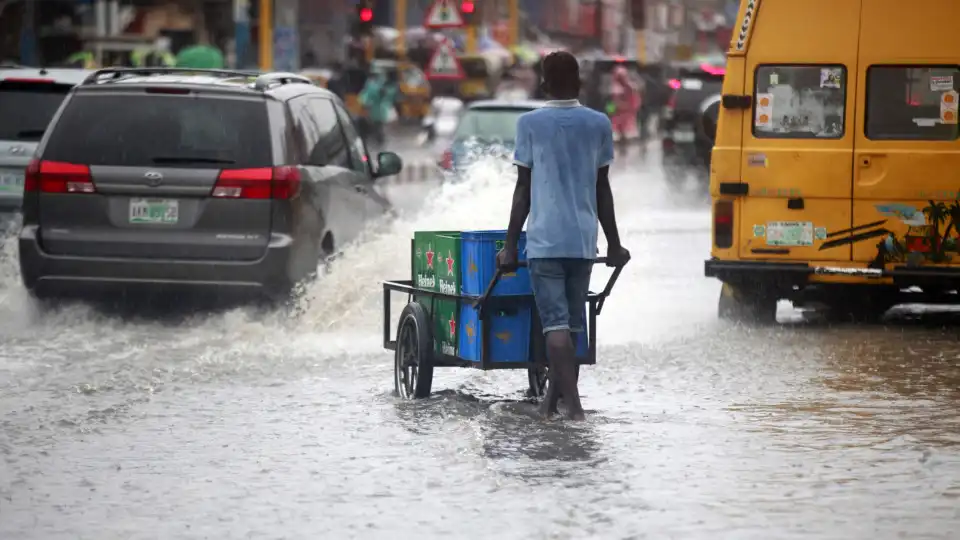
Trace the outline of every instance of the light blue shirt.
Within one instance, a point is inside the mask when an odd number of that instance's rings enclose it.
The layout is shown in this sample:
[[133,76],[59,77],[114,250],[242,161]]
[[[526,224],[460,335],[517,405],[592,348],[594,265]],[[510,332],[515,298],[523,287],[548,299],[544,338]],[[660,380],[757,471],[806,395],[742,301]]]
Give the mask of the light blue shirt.
[[518,119],[514,163],[531,169],[531,205],[527,225],[526,253],[528,258],[562,258],[595,259],[597,252],[598,226],[596,187],[598,169],[611,164],[614,158],[611,122],[607,116],[583,106],[576,100],[550,101],[542,108],[524,114]]

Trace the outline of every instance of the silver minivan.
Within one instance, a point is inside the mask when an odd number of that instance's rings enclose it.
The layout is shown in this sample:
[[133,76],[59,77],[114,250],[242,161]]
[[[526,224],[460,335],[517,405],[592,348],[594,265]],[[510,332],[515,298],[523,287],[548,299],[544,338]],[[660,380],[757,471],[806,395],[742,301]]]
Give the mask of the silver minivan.
[[49,123],[71,89],[89,75],[92,71],[77,69],[16,68],[0,68],[0,214],[19,211],[22,202],[25,170],[39,143]]

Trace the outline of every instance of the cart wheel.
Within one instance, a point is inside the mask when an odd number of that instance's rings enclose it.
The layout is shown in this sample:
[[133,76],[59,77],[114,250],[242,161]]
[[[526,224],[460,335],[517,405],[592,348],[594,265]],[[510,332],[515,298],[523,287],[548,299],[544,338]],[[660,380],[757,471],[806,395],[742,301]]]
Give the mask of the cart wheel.
[[430,396],[433,374],[432,342],[428,316],[420,303],[410,302],[401,312],[397,335],[397,346],[395,356],[395,388],[398,395],[404,399],[424,398]]

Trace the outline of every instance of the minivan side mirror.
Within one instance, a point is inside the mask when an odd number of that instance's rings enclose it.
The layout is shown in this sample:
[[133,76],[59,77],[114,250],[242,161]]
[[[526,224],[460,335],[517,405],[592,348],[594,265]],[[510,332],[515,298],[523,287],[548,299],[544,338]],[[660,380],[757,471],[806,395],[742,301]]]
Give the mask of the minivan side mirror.
[[379,178],[395,175],[401,172],[403,166],[403,162],[400,156],[393,152],[380,152],[377,156],[377,171],[376,176]]

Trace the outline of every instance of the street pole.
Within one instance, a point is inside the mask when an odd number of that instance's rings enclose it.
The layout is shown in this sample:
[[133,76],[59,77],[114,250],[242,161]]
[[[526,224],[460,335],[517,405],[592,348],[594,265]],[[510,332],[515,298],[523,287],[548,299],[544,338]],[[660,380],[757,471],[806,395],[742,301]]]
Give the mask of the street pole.
[[259,44],[259,66],[261,70],[266,71],[271,70],[273,66],[273,0],[256,0],[260,2],[259,7],[259,30],[258,34]]
[[509,0],[509,26],[508,30],[509,36],[509,46],[514,47],[520,45],[519,32],[519,19],[520,17],[519,0]]
[[630,7],[631,12],[629,13],[634,32],[637,60],[641,66],[648,64],[646,36],[645,32],[646,20],[646,13],[633,13],[632,10],[637,9],[646,10],[646,2],[633,2]]
[[477,48],[478,34],[478,30],[477,26],[473,25],[466,26],[466,55],[472,55],[476,54]]
[[96,30],[96,35],[97,39],[95,49],[95,61],[97,66],[103,67],[104,63],[104,53],[103,42],[107,34],[107,13],[105,0],[96,0],[95,8]]
[[406,30],[407,0],[395,0],[395,15],[396,27],[398,31],[398,43],[397,45],[398,59],[402,61],[406,59],[407,55],[406,44]]
[[375,58],[375,42],[373,37],[368,35],[363,37],[363,41],[365,53],[365,58],[368,66],[370,66]]
[[250,27],[249,12],[250,0],[234,0],[234,23],[235,45],[235,68],[241,69],[246,67],[248,63],[250,43]]
[[24,7],[23,18],[23,27],[20,38],[20,55],[19,64],[31,66],[39,64],[38,59],[36,28],[36,21],[35,0],[27,0]]

